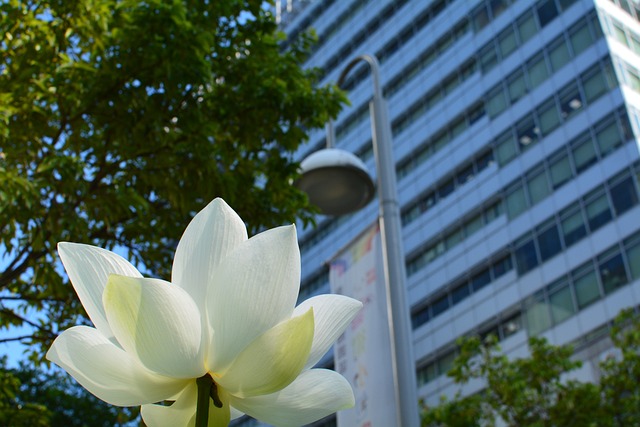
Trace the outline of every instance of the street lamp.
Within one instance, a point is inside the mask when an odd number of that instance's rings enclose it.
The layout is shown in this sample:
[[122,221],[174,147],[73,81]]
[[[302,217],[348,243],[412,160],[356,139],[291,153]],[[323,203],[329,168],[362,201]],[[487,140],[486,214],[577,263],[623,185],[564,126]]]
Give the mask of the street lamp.
[[[342,84],[346,76],[359,61],[365,61],[371,68],[375,94],[369,104],[372,123],[372,139],[376,164],[382,247],[385,276],[385,285],[388,303],[389,328],[392,342],[392,360],[396,406],[398,410],[398,427],[419,427],[419,420],[412,333],[406,294],[406,274],[401,232],[400,212],[397,195],[395,169],[395,163],[393,159],[391,130],[386,104],[382,95],[379,78],[379,63],[373,55],[360,55],[348,64],[338,79],[338,87]],[[296,185],[308,194],[310,201],[318,206],[323,214],[336,215],[351,212],[365,206],[373,196],[372,182],[361,161],[351,153],[333,148],[333,127],[328,124],[328,148],[312,154],[301,163],[302,176]],[[362,175],[363,170],[367,178]]]

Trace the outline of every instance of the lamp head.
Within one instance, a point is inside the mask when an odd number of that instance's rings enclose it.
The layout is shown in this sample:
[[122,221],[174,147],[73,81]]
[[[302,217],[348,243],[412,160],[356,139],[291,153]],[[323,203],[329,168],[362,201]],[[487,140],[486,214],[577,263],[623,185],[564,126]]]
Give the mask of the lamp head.
[[374,196],[375,186],[363,162],[353,154],[344,150],[333,148],[326,148],[313,153],[301,162],[301,177],[296,181],[295,185],[307,194],[311,203],[319,207],[322,214],[334,216],[352,213],[366,206]]

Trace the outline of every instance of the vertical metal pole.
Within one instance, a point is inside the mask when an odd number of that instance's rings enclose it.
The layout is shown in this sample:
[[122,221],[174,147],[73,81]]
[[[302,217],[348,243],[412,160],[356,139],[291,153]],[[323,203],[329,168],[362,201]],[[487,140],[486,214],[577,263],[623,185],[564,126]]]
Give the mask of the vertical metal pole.
[[394,367],[395,395],[399,418],[398,427],[418,427],[420,423],[418,405],[412,330],[407,300],[406,271],[401,228],[400,210],[397,195],[395,165],[393,154],[391,128],[387,113],[387,107],[382,94],[379,75],[379,64],[376,58],[370,55],[362,55],[350,63],[342,74],[338,85],[357,61],[364,60],[371,66],[374,86],[374,95],[370,105],[372,121],[372,136],[377,172],[379,207],[381,222],[381,233],[390,330],[392,343],[392,362]]

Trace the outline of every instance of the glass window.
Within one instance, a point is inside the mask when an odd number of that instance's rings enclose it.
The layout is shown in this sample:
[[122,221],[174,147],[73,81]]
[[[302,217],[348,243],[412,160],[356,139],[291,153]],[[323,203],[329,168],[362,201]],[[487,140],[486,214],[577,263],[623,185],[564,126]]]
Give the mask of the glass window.
[[528,174],[527,179],[527,183],[531,204],[533,205],[537,203],[547,196],[550,192],[550,190],[545,171],[543,170]]
[[505,58],[517,48],[517,43],[515,34],[511,28],[509,28],[501,34],[499,41],[499,46],[502,58]]
[[495,46],[493,43],[491,43],[481,50],[479,54],[479,63],[481,64],[481,68],[484,73],[488,72],[491,69],[497,64],[497,56]]
[[586,135],[581,140],[573,144],[572,150],[574,162],[578,173],[583,171],[596,162],[597,158],[595,148],[590,136]]
[[532,12],[530,12],[518,18],[517,25],[517,30],[520,38],[520,42],[523,43],[529,40],[537,32],[537,28],[534,16]]
[[540,107],[538,111],[538,115],[540,124],[540,130],[543,135],[547,135],[559,125],[561,120],[554,100],[551,99]]
[[540,251],[541,260],[544,261],[552,257],[561,251],[562,249],[557,227],[554,221],[551,226],[547,229],[541,232],[539,232],[537,238]]
[[500,201],[494,204],[488,208],[484,211],[485,224],[488,224],[502,214],[502,202]]
[[459,172],[458,172],[456,176],[456,180],[459,185],[462,185],[473,179],[474,175],[473,165],[470,165]]
[[571,85],[573,86],[564,90],[560,93],[560,107],[562,116],[565,120],[569,119],[572,115],[583,108],[584,104],[580,93],[576,85]]
[[552,188],[556,189],[563,185],[566,182],[571,179],[572,175],[571,165],[570,164],[568,155],[564,154],[560,158],[552,159],[550,166],[550,172]]
[[493,276],[494,280],[501,276],[512,269],[512,262],[510,256],[506,256],[506,257],[496,262],[492,267]]
[[600,263],[599,270],[602,283],[605,294],[610,293],[628,282],[628,281],[623,261],[621,254],[618,254],[613,257]]
[[640,241],[634,245],[627,248],[626,252],[630,269],[630,274],[631,272],[632,279],[636,279],[640,277]]
[[608,89],[607,84],[603,75],[599,69],[597,72],[589,76],[586,76],[583,80],[583,84],[585,95],[587,102],[591,102],[596,99],[604,93]]
[[586,210],[588,219],[589,227],[592,232],[608,222],[609,222],[612,216],[610,211],[608,201],[605,193],[599,197],[592,201],[586,205]]
[[451,138],[454,138],[460,134],[467,128],[467,124],[465,118],[463,117],[457,120],[452,124],[450,128],[451,130]]
[[457,354],[453,351],[445,355],[438,360],[438,373],[441,375],[445,374],[453,367],[453,363],[455,359],[456,355]]
[[620,215],[625,212],[638,203],[638,196],[632,178],[630,176],[621,182],[611,187],[610,192],[613,206],[617,215]]
[[451,248],[458,244],[463,238],[463,234],[461,229],[458,229],[453,232],[446,237],[446,246],[447,248]]
[[490,118],[495,117],[507,108],[507,103],[503,88],[500,86],[490,93],[486,102],[486,111]]
[[570,288],[566,283],[564,283],[559,289],[551,291],[549,297],[549,302],[554,323],[557,324],[561,322],[574,314],[576,310],[574,306]]
[[473,16],[474,29],[477,32],[484,28],[489,22],[489,18],[488,13],[486,6],[483,2],[479,8],[474,11]]
[[509,191],[506,197],[506,205],[507,211],[509,218],[514,218],[524,211],[527,207],[527,203],[525,195],[524,190],[521,186],[517,186],[516,188]]
[[507,7],[507,0],[491,0],[490,5],[491,12],[494,19],[502,13]]
[[517,71],[515,75],[510,78],[507,86],[511,103],[515,103],[519,99],[526,94],[527,90],[524,75],[521,71]]
[[417,379],[418,385],[423,385],[434,380],[437,376],[436,369],[436,363],[431,363],[418,370]]
[[499,137],[496,143],[496,155],[498,162],[501,166],[504,165],[514,158],[517,154],[517,150],[515,140],[511,132],[507,132]]
[[516,131],[518,140],[522,149],[526,148],[536,141],[537,141],[538,137],[539,130],[534,123],[533,119],[526,119],[517,124]]
[[582,309],[600,298],[600,292],[596,274],[591,265],[588,265],[577,272],[574,276],[574,287],[576,294],[577,303],[579,308]]
[[586,235],[586,228],[581,210],[578,209],[574,212],[567,215],[561,222],[561,228],[566,248],[568,247],[582,238]]
[[517,247],[515,253],[516,263],[518,274],[521,275],[529,271],[537,266],[539,262],[535,247],[534,241],[533,239],[529,239]]
[[465,283],[459,286],[453,290],[451,294],[452,298],[452,304],[456,304],[466,298],[470,293],[469,283],[465,281]]
[[545,26],[550,22],[558,15],[558,11],[556,6],[553,0],[546,0],[540,3],[539,2],[537,9],[537,13],[541,28]]
[[431,307],[432,311],[432,316],[435,317],[445,311],[449,308],[449,302],[448,295],[444,295],[444,296],[440,298],[433,303]]
[[531,302],[527,308],[525,318],[526,318],[527,328],[530,335],[536,335],[545,330],[551,327],[551,317],[548,308],[549,308],[542,295]]
[[412,315],[412,326],[414,329],[426,323],[430,320],[430,315],[429,306],[427,306],[422,309],[416,313]]
[[608,153],[613,150],[622,143],[621,135],[618,129],[617,122],[614,121],[605,128],[597,131],[596,136],[596,140],[601,154],[604,155]]
[[584,23],[577,28],[574,28],[571,32],[569,36],[573,51],[575,56],[576,56],[583,51],[593,42],[593,38],[586,23]]
[[466,236],[470,236],[480,229],[483,225],[483,220],[482,215],[477,215],[477,216],[471,219],[465,226],[465,230]]
[[449,142],[449,134],[445,131],[434,137],[432,144],[434,148],[434,151],[437,151]]
[[567,45],[562,38],[559,43],[554,46],[550,48],[549,56],[552,67],[553,70],[557,71],[568,62],[570,58],[570,54]]
[[490,269],[486,269],[481,272],[477,274],[471,279],[471,283],[473,291],[476,292],[483,288],[491,282]]
[[522,329],[522,319],[520,313],[518,313],[505,321],[500,325],[500,329],[502,334],[503,339],[508,337],[516,333]]
[[438,195],[441,200],[451,194],[454,190],[455,187],[453,179],[450,179],[439,187],[438,190]]
[[538,86],[542,82],[547,79],[548,75],[549,75],[547,65],[543,54],[539,54],[528,62],[527,66],[529,82],[532,89]]
[[613,23],[612,25],[614,30],[613,33],[617,40],[624,44],[628,46],[629,44],[627,40],[625,32],[622,26],[621,25],[617,23]]
[[564,10],[565,10],[577,0],[559,0],[560,5],[563,11]]
[[486,168],[491,165],[494,161],[493,152],[489,151],[477,159],[476,164],[477,172],[479,173]]

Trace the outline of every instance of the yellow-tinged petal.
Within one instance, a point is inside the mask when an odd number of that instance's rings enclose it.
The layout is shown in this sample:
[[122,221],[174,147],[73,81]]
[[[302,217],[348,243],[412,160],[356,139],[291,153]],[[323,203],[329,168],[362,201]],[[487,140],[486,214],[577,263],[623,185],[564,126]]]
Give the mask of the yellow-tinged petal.
[[312,346],[308,361],[305,365],[305,369],[313,367],[329,349],[335,341],[344,331],[351,322],[363,305],[360,301],[345,296],[329,294],[327,295],[320,295],[306,300],[294,309],[294,316],[307,312],[309,308],[313,308],[315,325],[314,337]]
[[322,369],[312,369],[302,373],[293,383],[279,392],[267,395],[244,398],[230,397],[232,406],[259,420],[278,427],[295,427],[311,423],[337,411],[353,407],[355,402],[353,392],[347,380],[339,374],[333,371]]
[[162,376],[150,371],[146,368],[136,359],[114,344],[96,329],[85,326],[76,326],[65,331],[57,337],[47,354],[46,358],[61,367],[77,380],[82,386],[99,398],[111,404],[118,406],[133,406],[165,400],[176,394],[187,385],[188,381]]
[[244,241],[248,239],[245,224],[235,212],[221,198],[216,198],[194,217],[186,229],[177,246],[172,269],[172,283],[185,289],[192,297],[203,314],[207,291],[215,276],[214,271],[222,260],[234,249]]
[[300,280],[300,255],[294,226],[286,226],[268,230],[255,236],[244,242],[224,259],[216,271],[214,285],[209,291],[207,297],[207,314],[213,330],[211,348],[215,350],[209,353],[208,364],[210,371],[222,371],[254,339],[277,324],[291,317],[297,298]]
[[119,344],[129,353],[137,356],[146,367],[161,374],[177,378],[196,378],[205,374],[204,359],[205,347],[199,309],[185,290],[158,279],[135,278],[113,275],[109,279],[103,295],[103,302],[109,323]]
[[212,375],[215,381],[223,387],[232,395],[239,397],[254,396],[276,392],[290,384],[300,373],[308,358],[313,338],[314,322],[313,310],[311,308],[307,313],[290,319],[275,326],[256,339],[243,350],[233,362],[227,371],[217,377],[215,371]]
[[[147,427],[195,427],[195,421],[197,394],[197,387],[194,379],[184,391],[171,406],[153,405],[142,405],[141,412],[142,417]],[[219,390],[219,396],[223,404],[222,408],[216,408],[210,399],[209,411],[208,427],[227,427],[230,420],[230,407],[227,393]]]
[[60,242],[58,246],[59,255],[71,282],[83,306],[94,325],[99,330],[107,337],[112,337],[113,334],[107,321],[102,302],[102,295],[110,274],[116,274],[134,277],[142,277],[139,271],[125,259],[115,253],[90,245],[65,242]]

